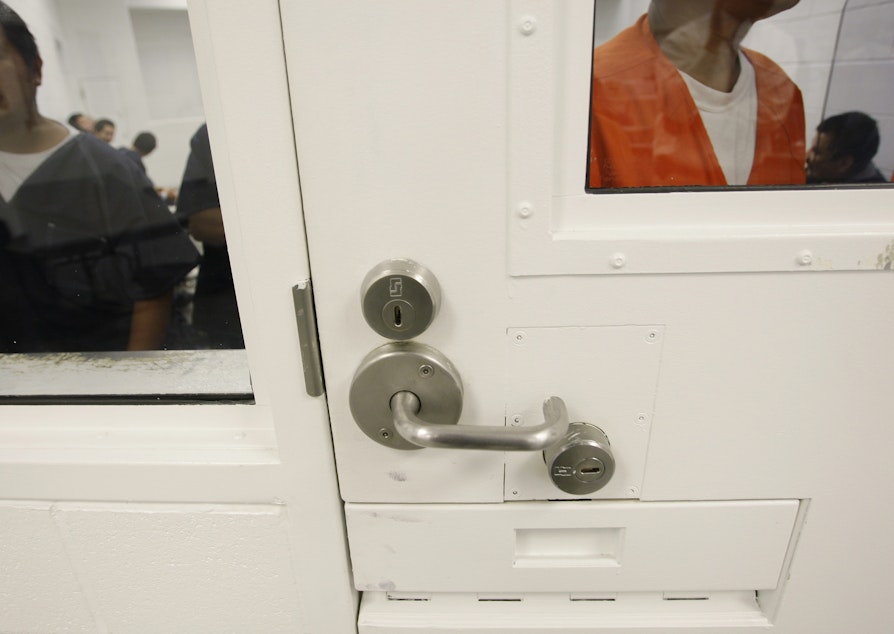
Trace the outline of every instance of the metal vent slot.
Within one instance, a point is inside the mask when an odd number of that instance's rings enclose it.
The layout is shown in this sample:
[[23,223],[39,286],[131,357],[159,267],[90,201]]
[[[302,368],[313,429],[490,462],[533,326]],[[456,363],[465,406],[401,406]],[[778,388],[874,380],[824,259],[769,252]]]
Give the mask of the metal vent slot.
[[694,593],[678,592],[673,593],[664,593],[662,597],[664,601],[706,601],[710,599],[710,594],[698,592]]
[[410,593],[388,592],[386,595],[388,601],[398,601],[421,602],[431,601],[431,594],[427,593]]

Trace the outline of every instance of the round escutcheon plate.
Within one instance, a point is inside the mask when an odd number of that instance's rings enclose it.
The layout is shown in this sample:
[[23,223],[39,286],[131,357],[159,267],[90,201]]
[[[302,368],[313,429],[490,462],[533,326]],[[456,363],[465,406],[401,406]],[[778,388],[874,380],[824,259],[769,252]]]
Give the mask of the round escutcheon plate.
[[407,441],[395,431],[390,404],[391,399],[396,392],[409,391],[416,395],[422,405],[417,415],[428,423],[451,425],[457,423],[461,415],[463,402],[462,382],[458,372],[443,354],[431,347],[415,342],[392,342],[375,349],[363,359],[353,378],[350,391],[350,408],[356,423],[365,434],[380,444],[394,449],[409,450],[422,448]]

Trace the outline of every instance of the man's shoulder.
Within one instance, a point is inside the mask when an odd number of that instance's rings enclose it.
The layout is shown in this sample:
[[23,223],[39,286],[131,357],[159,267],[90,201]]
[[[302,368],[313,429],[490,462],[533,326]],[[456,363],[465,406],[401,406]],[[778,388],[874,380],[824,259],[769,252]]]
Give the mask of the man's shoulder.
[[597,79],[608,78],[612,76],[636,72],[660,57],[660,49],[649,31],[646,17],[642,16],[633,24],[594,50],[593,69],[593,76]]
[[754,68],[757,75],[761,78],[787,84],[795,84],[782,67],[767,56],[752,49],[743,48],[742,50],[748,60]]
[[102,168],[121,163],[124,159],[123,155],[114,148],[100,139],[89,133],[77,133],[71,139],[59,147],[47,161],[76,165],[81,164],[85,169]]

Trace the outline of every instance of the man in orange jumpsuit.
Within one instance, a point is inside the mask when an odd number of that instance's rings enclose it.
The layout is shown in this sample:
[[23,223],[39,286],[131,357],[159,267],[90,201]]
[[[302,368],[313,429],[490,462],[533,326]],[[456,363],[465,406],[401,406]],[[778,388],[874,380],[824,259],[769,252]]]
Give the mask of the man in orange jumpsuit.
[[739,44],[754,22],[795,6],[797,0],[652,0],[647,15],[594,51],[588,182],[590,188],[804,184],[805,134],[803,102],[800,90],[777,64],[757,52],[742,49]]

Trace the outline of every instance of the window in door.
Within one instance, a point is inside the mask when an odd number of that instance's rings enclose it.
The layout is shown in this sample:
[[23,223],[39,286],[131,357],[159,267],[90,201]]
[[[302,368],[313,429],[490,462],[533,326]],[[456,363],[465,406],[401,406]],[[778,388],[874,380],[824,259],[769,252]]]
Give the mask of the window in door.
[[4,378],[3,397],[35,399],[64,396],[152,397],[245,400],[252,397],[240,317],[211,148],[214,136],[206,124],[185,1],[92,1],[10,0],[11,14],[3,19],[4,90],[10,108],[1,114],[18,133],[0,133],[0,305],[0,365]]
[[695,187],[839,186],[889,184],[894,166],[894,119],[889,88],[894,78],[894,61],[888,35],[894,22],[894,2],[828,2],[820,4],[793,0],[726,2],[624,1],[596,0],[587,177],[588,191]]

